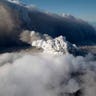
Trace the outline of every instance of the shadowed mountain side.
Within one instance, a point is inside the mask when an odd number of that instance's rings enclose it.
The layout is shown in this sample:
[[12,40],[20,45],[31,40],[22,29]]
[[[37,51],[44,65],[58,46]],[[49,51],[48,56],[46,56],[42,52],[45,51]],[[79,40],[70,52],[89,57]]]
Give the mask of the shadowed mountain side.
[[25,5],[21,4],[19,4],[11,3],[5,0],[0,0],[0,46],[4,46],[9,45],[7,46],[11,45],[11,46],[15,44],[22,45],[22,44],[19,38],[22,31],[23,30],[33,30],[41,33],[42,34],[46,33],[47,34],[53,37],[57,37],[57,36],[61,35],[65,36],[68,41],[75,44],[80,45],[85,45],[96,44],[96,32],[92,26],[85,22],[81,20],[75,18],[71,16],[67,17],[63,17],[55,14],[47,13],[41,11],[32,7],[29,7]]

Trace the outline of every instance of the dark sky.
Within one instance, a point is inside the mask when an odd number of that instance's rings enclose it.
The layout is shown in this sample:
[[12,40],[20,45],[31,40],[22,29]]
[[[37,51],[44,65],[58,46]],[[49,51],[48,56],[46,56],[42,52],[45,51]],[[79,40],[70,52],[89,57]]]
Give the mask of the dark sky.
[[34,5],[41,9],[45,10],[46,11],[57,13],[60,13],[58,14],[63,13],[71,14],[73,15],[83,19],[89,21],[95,22],[96,20],[96,0],[20,0],[23,1],[25,3]]

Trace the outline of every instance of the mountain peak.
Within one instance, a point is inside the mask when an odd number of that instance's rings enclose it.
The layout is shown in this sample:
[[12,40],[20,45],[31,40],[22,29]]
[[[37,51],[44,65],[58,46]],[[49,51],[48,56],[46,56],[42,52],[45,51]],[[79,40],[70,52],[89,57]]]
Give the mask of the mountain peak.
[[[69,53],[70,49],[74,51],[76,50],[76,47],[67,41],[66,42],[66,38],[63,36],[62,35],[55,38],[51,38],[46,40],[47,39],[42,38],[43,37],[45,36],[43,35],[44,36],[41,35],[41,39],[39,40],[32,41],[32,44],[31,45],[36,47],[37,48],[42,48],[44,53],[52,54],[53,55],[61,55]],[[33,31],[32,31],[31,38],[34,38],[32,37],[33,35]],[[34,34],[38,34],[36,33],[34,33]]]
[[6,0],[12,3],[20,4],[20,1],[18,0]]

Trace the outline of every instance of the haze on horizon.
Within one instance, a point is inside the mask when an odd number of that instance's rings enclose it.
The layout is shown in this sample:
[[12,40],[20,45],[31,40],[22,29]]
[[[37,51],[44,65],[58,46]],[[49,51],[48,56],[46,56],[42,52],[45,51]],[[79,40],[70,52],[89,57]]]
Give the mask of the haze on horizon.
[[71,14],[77,17],[90,22],[95,22],[96,20],[96,11],[95,13],[96,7],[96,0],[19,0],[22,1],[24,3],[31,4],[39,8],[49,12],[57,13],[61,14],[62,13]]

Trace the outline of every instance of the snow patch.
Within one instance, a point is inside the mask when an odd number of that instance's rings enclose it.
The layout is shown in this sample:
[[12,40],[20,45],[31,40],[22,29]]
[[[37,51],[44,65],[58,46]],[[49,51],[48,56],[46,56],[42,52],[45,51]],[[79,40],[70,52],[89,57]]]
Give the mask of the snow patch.
[[[66,42],[66,38],[62,36],[60,36],[55,38],[45,39],[49,36],[48,35],[44,35],[42,36],[42,35],[40,36],[42,37],[37,40],[32,41],[31,45],[34,46],[38,48],[42,48],[44,51],[43,52],[45,53],[57,55],[61,55],[69,53],[69,50],[75,50],[76,49],[76,45],[73,45],[67,41]],[[38,34],[34,32],[36,31],[32,31],[31,34],[31,38],[34,34]]]
[[18,0],[7,0],[12,3],[20,4],[20,1]]

